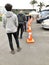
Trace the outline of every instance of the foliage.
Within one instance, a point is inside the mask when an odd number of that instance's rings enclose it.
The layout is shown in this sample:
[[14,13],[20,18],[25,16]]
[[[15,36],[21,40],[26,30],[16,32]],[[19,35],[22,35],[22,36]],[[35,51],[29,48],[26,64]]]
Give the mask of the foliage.
[[34,9],[34,3],[35,4],[38,2],[36,0],[32,0],[32,1],[30,2],[31,6],[32,4]]
[[35,0],[31,1],[30,4],[32,4],[32,5],[38,2]]
[[16,9],[11,10],[16,14],[18,13],[18,10]]
[[41,11],[42,7],[45,6],[43,2],[40,2],[38,6],[39,6],[39,11]]
[[2,17],[0,17],[0,21],[2,21]]

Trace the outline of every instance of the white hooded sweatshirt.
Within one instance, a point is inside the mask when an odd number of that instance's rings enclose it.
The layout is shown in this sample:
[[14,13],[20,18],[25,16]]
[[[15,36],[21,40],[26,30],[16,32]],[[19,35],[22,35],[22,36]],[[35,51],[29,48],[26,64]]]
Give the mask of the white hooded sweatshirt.
[[17,32],[18,21],[17,14],[16,16],[13,12],[9,11],[4,15],[3,16],[2,18],[3,26],[6,30],[6,33],[12,33]]

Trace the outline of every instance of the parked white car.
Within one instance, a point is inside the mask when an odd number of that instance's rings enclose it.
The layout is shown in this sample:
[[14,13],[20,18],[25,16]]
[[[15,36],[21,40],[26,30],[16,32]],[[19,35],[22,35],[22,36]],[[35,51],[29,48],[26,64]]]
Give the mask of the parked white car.
[[44,20],[41,24],[42,24],[42,28],[49,29],[49,19]]

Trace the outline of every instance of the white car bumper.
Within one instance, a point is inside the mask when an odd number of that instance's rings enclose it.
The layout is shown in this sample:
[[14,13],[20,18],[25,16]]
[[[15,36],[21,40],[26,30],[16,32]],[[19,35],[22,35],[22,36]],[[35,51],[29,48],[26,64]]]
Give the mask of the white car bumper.
[[43,24],[42,23],[42,28],[49,29],[49,25]]

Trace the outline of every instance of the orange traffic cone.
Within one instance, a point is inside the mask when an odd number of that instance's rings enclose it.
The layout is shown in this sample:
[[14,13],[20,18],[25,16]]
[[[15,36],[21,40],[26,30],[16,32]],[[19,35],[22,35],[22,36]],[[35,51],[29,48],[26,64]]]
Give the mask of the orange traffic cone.
[[30,29],[30,25],[31,27],[30,19],[28,22],[27,29],[27,33]]
[[31,28],[32,27],[28,26],[27,32],[31,32]]
[[28,23],[28,27],[27,32],[29,33],[29,37],[27,39],[27,43],[34,43],[35,42],[32,36],[31,24],[32,20],[33,19],[29,19]]
[[28,30],[29,36],[27,39],[27,43],[34,43],[35,42],[32,36],[32,33],[31,28]]

